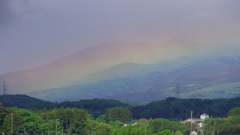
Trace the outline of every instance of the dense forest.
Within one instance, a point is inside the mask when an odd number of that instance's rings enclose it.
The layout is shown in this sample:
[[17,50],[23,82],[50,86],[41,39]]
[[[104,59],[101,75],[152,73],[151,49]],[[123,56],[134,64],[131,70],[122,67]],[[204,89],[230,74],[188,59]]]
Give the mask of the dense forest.
[[230,109],[236,107],[240,107],[240,97],[234,98],[224,99],[183,99],[170,97],[164,100],[156,101],[150,103],[145,105],[137,105],[132,103],[119,101],[115,100],[105,99],[88,99],[77,101],[67,101],[59,103],[54,103],[41,100],[37,99],[24,95],[7,95],[5,96],[0,96],[0,101],[4,107],[15,107],[28,109],[33,110],[38,110],[45,109],[45,110],[57,108],[76,108],[85,110],[95,118],[99,117],[101,115],[105,114],[106,110],[110,108],[119,107],[128,108],[132,113],[134,119],[147,118],[147,119],[152,118],[164,118],[176,120],[185,119],[189,117],[192,110],[193,112],[193,116],[198,118],[201,113],[206,113],[213,117],[225,117]]
[[102,115],[95,119],[86,111],[82,109],[72,108],[58,108],[47,110],[41,110],[35,111],[26,109],[16,108],[5,108],[1,106],[0,109],[0,129],[1,133],[10,134],[45,134],[52,135],[59,134],[57,135],[64,134],[93,135],[139,135],[143,134],[160,135],[167,133],[171,135],[178,134],[178,135],[187,134],[189,131],[188,127],[182,124],[178,121],[172,121],[165,119],[157,118],[159,119],[141,119],[132,121],[132,115],[130,110],[126,108],[121,107],[117,107],[108,109],[104,115]]
[[[0,103],[0,132],[7,134],[42,134],[54,135],[67,134],[90,135],[188,135],[191,130],[192,129],[200,134],[203,133],[206,135],[216,134],[221,135],[232,135],[240,133],[240,107],[230,107],[233,106],[238,106],[239,98],[229,99],[204,100],[198,99],[183,99],[169,98],[165,100],[153,102],[143,106],[135,106],[113,100],[103,100],[101,99],[85,100],[78,101],[71,104],[73,102],[54,103],[43,101],[22,95],[15,95],[16,98],[23,98],[22,102],[7,99],[14,96],[9,96],[1,97],[1,100],[12,102],[8,104]],[[182,123],[175,118],[184,115],[185,110],[187,115],[192,107],[196,115],[199,113],[198,110],[208,111],[210,112],[215,110],[213,109],[221,109],[224,111],[220,118],[218,113],[214,116],[206,119],[202,128],[195,123],[191,124],[190,122]],[[95,109],[98,110],[95,117],[90,112]],[[169,115],[164,114],[160,106],[168,111]],[[137,109],[142,110],[136,117]],[[46,107],[40,106],[41,102],[45,103]],[[169,119],[162,117],[158,117],[159,114],[169,118]],[[13,105],[13,102],[16,102],[15,107],[8,105]],[[184,107],[189,106],[190,110]],[[173,113],[178,116],[173,117]],[[30,105],[26,104],[28,100]],[[152,118],[147,118],[152,115]],[[179,111],[181,107],[183,110]],[[229,109],[230,111],[224,112]],[[229,106],[225,108],[227,104]],[[202,107],[205,105],[206,108]]]

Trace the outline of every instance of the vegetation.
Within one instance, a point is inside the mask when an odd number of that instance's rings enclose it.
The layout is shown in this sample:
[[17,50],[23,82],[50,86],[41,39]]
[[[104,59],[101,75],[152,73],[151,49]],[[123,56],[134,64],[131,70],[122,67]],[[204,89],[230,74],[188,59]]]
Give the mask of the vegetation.
[[105,113],[108,108],[121,107],[125,107],[129,108],[132,106],[128,104],[120,102],[121,101],[106,99],[84,99],[86,100],[75,101],[69,102],[71,101],[67,101],[57,104],[56,105],[57,108],[62,107],[67,108],[65,107],[76,108],[84,109],[86,110],[96,118],[97,117]]
[[[239,98],[229,99],[201,100],[203,99],[183,99],[169,98],[165,100],[154,102],[144,106],[135,106],[135,107],[112,100],[103,100],[98,99],[90,100],[85,100],[80,103],[76,101],[72,106],[70,102],[66,102],[57,104],[55,103],[50,103],[47,108],[36,109],[41,106],[36,104],[37,107],[31,106],[31,108],[9,107],[5,107],[4,104],[0,103],[0,132],[8,134],[24,133],[25,134],[47,134],[52,135],[59,134],[68,134],[89,135],[93,134],[104,135],[145,135],[143,134],[152,135],[187,135],[190,131],[190,123],[183,124],[178,120],[173,120],[177,117],[186,115],[183,113],[185,110],[187,115],[189,109],[193,109],[195,114],[198,114],[204,112],[214,112],[211,115],[215,116],[205,120],[203,128],[198,127],[196,123],[193,124],[194,129],[205,134],[232,135],[240,133],[240,117]],[[105,112],[98,116],[93,117],[93,116],[88,110],[80,108],[79,106],[83,106],[91,110],[98,108],[105,110]],[[137,120],[135,115],[137,110],[142,110],[139,114]],[[221,110],[225,116],[221,115],[219,118],[220,113],[214,113]],[[141,116],[154,116],[151,118],[139,117]],[[159,114],[168,118],[158,117]],[[118,104],[123,105],[123,107],[119,106],[114,106]],[[77,103],[79,108],[74,108]],[[104,104],[107,106],[112,106],[107,109]],[[187,104],[190,108],[186,108]],[[231,109],[226,112],[229,107]],[[172,117],[178,114],[179,116]],[[39,100],[38,103],[43,102]],[[60,104],[64,104],[61,107]],[[200,110],[202,112],[196,112]],[[231,106],[236,106],[231,108]],[[110,101],[110,103],[106,102]]]
[[118,107],[114,108],[112,108],[107,110],[104,117],[105,121],[105,122],[110,123],[108,122],[113,122],[119,120],[117,121],[124,122],[131,121],[132,119],[132,114],[130,110],[126,108]]
[[[5,108],[1,107],[1,120],[3,120],[0,125],[0,130],[2,133],[11,134],[23,133],[26,134],[47,134],[52,135],[59,134],[70,134],[89,135],[93,134],[104,135],[144,135],[145,133],[151,135],[186,135],[190,133],[190,129],[187,125],[183,124],[178,121],[169,120],[161,118],[151,119],[143,119],[135,120],[137,124],[133,124],[125,126],[124,123],[118,120],[113,120],[107,123],[93,118],[93,117],[84,110],[75,108],[64,108],[45,110],[33,111],[25,109],[17,108]],[[240,117],[239,108],[234,108],[229,111],[229,115],[225,118],[210,118],[206,120],[203,129],[204,134],[232,135],[240,133]],[[119,107],[110,109],[110,111],[115,111],[120,109]],[[109,109],[103,116],[105,117]],[[125,108],[120,108],[126,111]],[[125,115],[124,113],[121,115]]]
[[4,95],[0,96],[0,102],[6,107],[13,107],[26,108],[34,110],[42,109],[43,108],[48,108],[46,109],[52,108],[54,107],[54,103],[49,102],[34,98],[24,95],[5,95],[3,96]]
[[[107,123],[100,121],[96,120],[89,114],[85,110],[81,109],[73,108],[58,108],[47,110],[43,110],[33,111],[25,109],[17,108],[6,108],[1,107],[1,112],[3,112],[0,119],[4,121],[0,124],[0,132],[8,134],[15,134],[19,133],[30,134],[69,134],[88,135],[92,134],[105,135],[125,135],[123,134],[132,135],[138,135],[146,133],[151,134],[157,135],[162,128],[163,131],[168,129],[169,127],[173,132],[177,131],[182,133],[186,131],[186,127],[179,122],[175,122],[169,121],[165,119],[138,120],[140,124],[124,126],[124,122],[128,121],[131,117],[131,112],[126,108],[119,107],[108,109],[104,115],[105,119],[109,119],[109,115],[113,115]],[[165,123],[167,126],[159,128],[159,123]],[[170,124],[174,122],[174,129]],[[121,117],[118,119],[112,119],[117,117]]]
[[133,119],[148,118],[146,119],[155,118],[163,118],[172,119],[176,120],[185,119],[189,117],[191,111],[194,112],[193,116],[197,118],[200,114],[205,113],[209,114],[215,117],[224,117],[228,115],[228,111],[232,108],[236,107],[240,107],[240,97],[235,98],[223,99],[182,99],[170,97],[165,100],[157,101],[144,105],[133,105],[129,103],[123,102],[125,103],[119,101],[107,99],[91,99],[76,101],[72,102],[68,101],[60,103],[54,103],[41,100],[30,97],[23,95],[8,95],[4,96],[0,96],[0,102],[2,102],[5,107],[15,107],[28,109],[33,110],[47,109],[46,110],[57,108],[77,108],[86,110],[90,114],[95,118],[97,118],[105,113],[108,109],[116,107],[121,107],[129,109],[131,111]]
[[76,108],[83,109],[87,110],[88,113],[92,114],[95,118],[105,113],[108,108],[121,107],[125,107],[129,108],[132,106],[128,104],[130,103],[123,103],[119,101],[115,100],[105,99],[89,99],[77,101],[67,101],[60,103],[54,103],[41,100],[24,95],[7,95],[3,96],[0,96],[0,103],[1,101],[4,105],[4,107],[13,107],[24,108],[34,110],[46,109],[61,108],[61,107],[68,108]]
[[228,113],[229,110],[234,107],[240,107],[240,97],[227,99],[182,99],[170,97],[165,100],[157,101],[149,103],[150,104],[134,107],[132,110],[133,115],[135,119],[144,118],[163,118],[179,120],[188,118],[190,116],[190,112],[193,111],[193,117],[199,117],[202,113],[206,113],[212,115],[210,116],[219,117],[225,117]]
[[236,135],[240,133],[240,112],[240,108],[234,108],[229,111],[229,115],[227,117],[221,118],[212,118],[207,120],[205,125],[204,128],[205,134],[210,134],[227,135]]

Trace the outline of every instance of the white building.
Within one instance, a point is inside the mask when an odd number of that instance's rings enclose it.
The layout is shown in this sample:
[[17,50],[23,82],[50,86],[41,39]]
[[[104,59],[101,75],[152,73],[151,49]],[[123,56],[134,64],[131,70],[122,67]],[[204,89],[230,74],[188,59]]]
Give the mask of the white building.
[[189,118],[183,121],[181,121],[181,123],[192,122],[197,123],[198,124],[200,128],[202,128],[204,121],[206,118],[210,118],[208,117],[210,116],[205,113],[204,112],[201,116],[200,114],[200,118]]
[[209,118],[209,115],[205,113],[204,112],[201,116],[200,114],[200,119],[205,120],[207,118]]
[[199,134],[195,131],[192,131],[191,130],[190,135],[196,135]]
[[124,123],[124,125],[125,127],[129,125],[133,125],[133,126],[137,124],[137,122],[132,120],[133,121],[128,121]]

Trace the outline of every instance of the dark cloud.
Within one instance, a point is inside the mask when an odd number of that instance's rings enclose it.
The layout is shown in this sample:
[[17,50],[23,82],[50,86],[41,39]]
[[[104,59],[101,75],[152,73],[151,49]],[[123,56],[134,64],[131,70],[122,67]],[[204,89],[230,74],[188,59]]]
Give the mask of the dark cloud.
[[[7,56],[9,64],[15,66],[9,66],[6,64],[1,66],[0,72],[7,72],[11,67],[16,68],[25,68],[32,67],[38,64],[44,64],[75,51],[106,41],[120,42],[143,41],[160,42],[161,39],[178,38],[190,39],[197,42],[204,44],[227,41],[239,41],[240,29],[240,0],[179,0],[175,1],[165,0],[109,0],[55,0],[0,0],[0,61],[4,61]],[[21,58],[25,63],[16,64]],[[8,54],[14,54],[10,58]],[[38,61],[33,59],[43,59]]]
[[14,13],[10,6],[10,0],[0,0],[0,25],[7,24],[8,24],[9,21],[14,17]]

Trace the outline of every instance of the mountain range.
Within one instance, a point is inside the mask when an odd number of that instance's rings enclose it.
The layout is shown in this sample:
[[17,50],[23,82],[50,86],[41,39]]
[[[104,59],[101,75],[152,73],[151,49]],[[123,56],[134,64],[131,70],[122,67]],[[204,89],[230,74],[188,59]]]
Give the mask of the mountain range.
[[218,53],[219,49],[215,49],[215,51],[206,51],[206,49],[192,48],[191,46],[192,42],[186,40],[174,39],[161,44],[151,43],[133,43],[129,44],[123,43],[105,43],[85,49],[70,55],[62,58],[57,61],[36,68],[8,73],[0,75],[0,82],[7,82],[8,93],[13,94],[25,94],[45,100],[50,101],[72,101],[81,99],[104,98],[108,99],[127,100],[140,104],[144,104],[156,100],[160,100],[172,96],[184,98],[210,98],[233,97],[239,96],[240,82],[240,57],[236,50],[233,52],[225,50]]
[[[61,58],[58,60],[51,63],[34,68],[7,73],[0,75],[0,82],[7,82],[9,89],[9,94],[20,94],[35,91],[66,86],[77,80],[81,80],[87,77],[95,72],[108,68],[114,65],[130,62],[142,63],[157,60],[165,59],[166,56],[170,58],[175,57],[181,56],[182,54],[188,50],[189,46],[184,45],[189,41],[181,40],[171,40],[164,43],[130,43],[108,42],[100,44],[78,51],[77,52]],[[171,56],[167,56],[170,51],[177,55]],[[179,44],[184,44],[180,48]]]
[[[144,104],[156,100],[160,100],[172,96],[177,96],[183,98],[217,98],[234,97],[240,95],[239,89],[240,87],[240,56],[236,56],[232,57],[224,57],[205,60],[181,60],[168,63],[146,64],[126,63],[113,66],[95,73],[87,77],[85,85],[79,85],[76,80],[71,86],[52,89],[29,93],[28,94],[35,97],[46,100],[55,101],[75,100],[82,99],[101,98],[123,100],[128,100],[140,104]],[[92,82],[87,81],[92,79]]]

